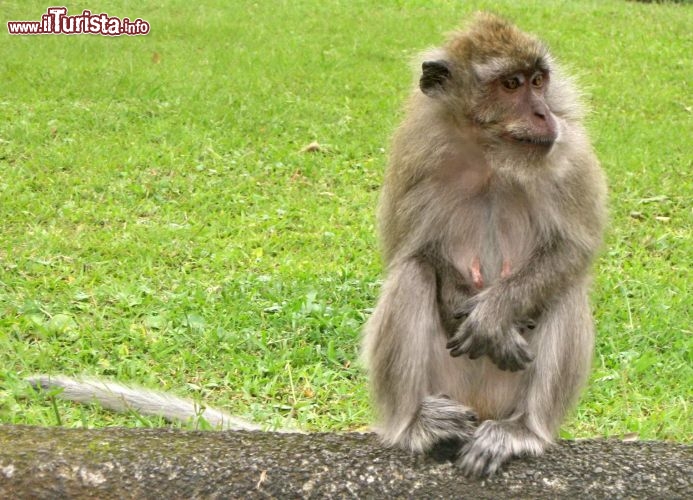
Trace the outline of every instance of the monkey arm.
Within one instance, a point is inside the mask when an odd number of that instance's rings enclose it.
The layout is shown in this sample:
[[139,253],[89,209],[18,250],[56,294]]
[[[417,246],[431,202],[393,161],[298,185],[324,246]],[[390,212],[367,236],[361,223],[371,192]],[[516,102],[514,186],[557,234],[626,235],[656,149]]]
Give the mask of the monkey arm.
[[538,208],[537,218],[547,221],[546,214],[553,214],[552,225],[545,227],[538,238],[533,251],[527,259],[489,290],[489,300],[496,302],[495,306],[507,321],[537,314],[556,298],[557,291],[563,291],[573,282],[584,279],[588,274],[588,269],[601,243],[605,220],[604,207],[606,188],[595,158],[590,156],[588,161],[574,168],[570,176],[553,182],[553,186],[547,187],[543,205]]
[[527,262],[504,279],[500,280],[488,299],[500,302],[494,306],[515,318],[535,315],[553,299],[557,290],[564,290],[566,284],[575,279],[581,279],[585,270],[590,264],[594,253],[592,249],[566,237],[555,235],[537,247]]

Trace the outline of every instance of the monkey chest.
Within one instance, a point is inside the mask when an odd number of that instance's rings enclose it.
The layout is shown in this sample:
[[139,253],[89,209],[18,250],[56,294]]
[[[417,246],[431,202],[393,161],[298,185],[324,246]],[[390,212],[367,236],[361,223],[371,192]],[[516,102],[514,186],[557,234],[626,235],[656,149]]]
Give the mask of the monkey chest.
[[536,232],[528,205],[522,205],[518,196],[508,196],[504,198],[487,194],[487,196],[461,204],[455,217],[451,219],[447,234],[446,254],[448,258],[469,283],[473,284],[475,288],[482,288],[502,277],[507,276],[527,258],[536,244]]

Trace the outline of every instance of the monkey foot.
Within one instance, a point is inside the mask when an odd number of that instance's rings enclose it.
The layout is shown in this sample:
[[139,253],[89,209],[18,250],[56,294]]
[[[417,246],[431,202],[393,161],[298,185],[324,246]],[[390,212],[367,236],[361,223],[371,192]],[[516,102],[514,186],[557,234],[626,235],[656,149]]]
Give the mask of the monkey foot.
[[407,430],[407,436],[403,443],[403,447],[416,451],[431,451],[440,443],[445,442],[451,444],[457,441],[461,444],[469,439],[475,432],[478,420],[476,413],[470,408],[444,395],[425,397],[420,405],[419,410]]
[[543,451],[545,444],[535,435],[530,432],[521,424],[517,422],[488,420],[479,426],[473,437],[463,448],[456,463],[467,476],[485,477],[494,475],[504,463],[508,461],[512,456],[523,455],[538,455]]

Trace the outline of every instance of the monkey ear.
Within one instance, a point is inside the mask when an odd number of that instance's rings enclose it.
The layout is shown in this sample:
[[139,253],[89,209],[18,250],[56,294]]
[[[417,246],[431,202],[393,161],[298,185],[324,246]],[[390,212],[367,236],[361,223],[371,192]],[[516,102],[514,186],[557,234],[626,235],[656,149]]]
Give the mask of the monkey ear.
[[451,72],[448,63],[444,60],[436,60],[434,61],[426,61],[422,63],[422,74],[420,78],[419,85],[422,92],[427,95],[433,97],[441,91],[445,82],[451,77]]

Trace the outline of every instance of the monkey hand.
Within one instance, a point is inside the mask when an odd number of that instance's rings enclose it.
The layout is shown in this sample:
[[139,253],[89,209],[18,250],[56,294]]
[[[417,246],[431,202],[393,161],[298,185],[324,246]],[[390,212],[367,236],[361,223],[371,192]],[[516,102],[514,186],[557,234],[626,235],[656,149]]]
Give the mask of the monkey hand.
[[465,319],[453,337],[448,342],[446,346],[450,351],[451,356],[456,357],[467,354],[471,360],[486,355],[502,370],[516,371],[524,369],[535,358],[529,349],[529,345],[521,333],[521,329],[516,325],[505,326],[502,314],[498,314],[498,309],[489,307],[489,302],[480,300],[483,294],[479,294],[468,301],[463,310],[456,314],[457,319]]

